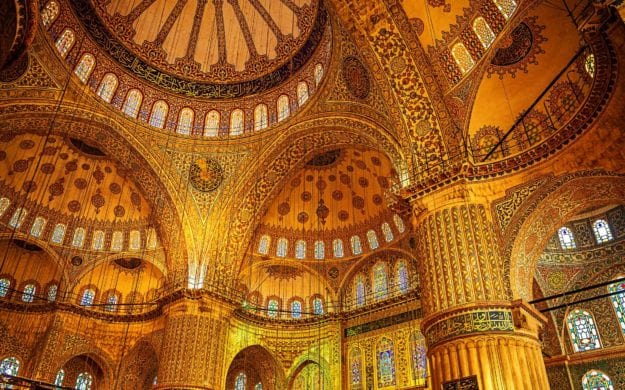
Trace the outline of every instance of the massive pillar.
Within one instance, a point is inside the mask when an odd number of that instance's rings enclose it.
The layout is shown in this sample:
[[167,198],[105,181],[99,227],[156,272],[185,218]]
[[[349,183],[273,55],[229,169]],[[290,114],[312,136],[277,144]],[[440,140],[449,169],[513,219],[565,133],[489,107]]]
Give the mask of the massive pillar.
[[224,388],[224,350],[229,324],[228,319],[232,311],[232,307],[219,300],[211,297],[204,296],[196,298],[182,298],[170,304],[166,308],[167,321],[161,354],[161,361],[157,377],[158,379],[157,389],[193,389],[220,390]]
[[[425,316],[421,327],[427,341],[433,388],[439,390],[446,384],[452,388],[470,388],[467,383],[476,382],[480,390],[549,389],[539,338],[539,333],[545,318],[529,305],[519,301],[511,302],[509,271],[505,269],[494,233],[488,203],[471,195],[466,184],[459,184],[452,188],[413,203],[415,233],[419,244],[417,254],[420,264],[420,276],[422,287],[422,304]],[[451,387],[452,382],[463,382],[468,387]]]

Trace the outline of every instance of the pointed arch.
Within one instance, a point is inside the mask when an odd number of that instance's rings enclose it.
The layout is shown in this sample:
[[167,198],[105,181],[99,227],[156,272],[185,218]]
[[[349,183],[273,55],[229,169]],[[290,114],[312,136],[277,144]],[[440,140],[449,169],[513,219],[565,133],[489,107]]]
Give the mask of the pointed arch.
[[151,113],[150,115],[149,124],[154,127],[159,128],[163,128],[165,124],[169,108],[168,104],[163,100],[159,100],[153,104]]
[[116,75],[112,73],[107,73],[103,78],[97,90],[97,95],[106,102],[110,103],[115,93],[119,83],[118,79]]

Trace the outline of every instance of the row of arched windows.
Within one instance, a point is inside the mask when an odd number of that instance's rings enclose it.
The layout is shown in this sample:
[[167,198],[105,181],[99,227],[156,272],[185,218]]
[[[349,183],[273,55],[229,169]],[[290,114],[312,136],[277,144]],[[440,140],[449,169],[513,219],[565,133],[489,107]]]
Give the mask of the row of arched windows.
[[411,286],[409,274],[406,261],[403,258],[395,262],[394,274],[389,277],[388,266],[385,262],[380,261],[375,264],[372,269],[370,282],[371,291],[367,292],[367,286],[365,274],[360,273],[355,276],[353,280],[352,291],[355,302],[347,302],[349,306],[355,304],[356,307],[360,307],[368,303],[376,302],[397,294],[405,294],[410,290]]
[[[283,318],[300,319],[305,316],[308,317],[311,315],[322,315],[326,312],[324,299],[320,296],[313,296],[310,300],[310,307],[306,308],[304,300],[300,298],[294,298],[290,299],[287,307],[283,308],[281,299],[277,297],[269,297],[267,301],[266,310],[267,316],[273,318]],[[259,293],[254,293],[249,296],[249,302],[258,308],[261,299]]]
[[[138,251],[143,249],[144,243],[142,239],[142,233],[138,230],[131,230],[128,234],[127,246],[124,232],[120,231],[115,231],[111,233],[109,249],[115,252],[119,252],[125,249],[132,251]],[[61,223],[56,223],[50,237],[50,243],[62,245],[66,238],[67,225]],[[37,216],[32,223],[29,233],[33,238],[41,238],[47,225],[47,220],[41,216]],[[8,223],[11,228],[20,229],[29,211],[21,207],[15,210]],[[70,242],[73,247],[82,248],[85,246],[87,235],[86,229],[82,227],[75,228]],[[106,232],[99,230],[95,230],[92,236],[91,249],[97,251],[105,250]],[[146,249],[156,249],[157,245],[157,240],[155,228],[149,228],[146,230],[145,245]],[[0,198],[0,217],[5,213],[10,204],[9,198]]]
[[[602,219],[598,219],[593,222],[592,228],[597,245],[608,242],[614,239],[612,232],[609,225],[606,220]],[[566,227],[561,227],[558,231],[558,236],[560,244],[563,249],[576,249],[577,245],[573,233],[571,229],[565,226]]]
[[[344,257],[346,253],[343,240],[338,237],[332,241],[332,254],[335,259],[339,259]],[[307,242],[302,239],[295,241],[294,253],[296,259],[305,259],[309,257],[307,250]],[[326,246],[324,240],[318,240],[313,243],[313,258],[317,260],[322,260],[326,258]],[[276,257],[287,257],[289,242],[287,238],[282,237],[277,239],[276,246]],[[351,237],[349,242],[352,255],[357,256],[363,254],[363,249],[360,236],[355,235]],[[261,235],[257,252],[262,255],[268,255],[271,244],[271,237],[268,235]],[[380,247],[377,232],[371,229],[366,232],[367,243],[371,251]],[[395,238],[391,225],[387,222],[383,222],[381,226],[384,242],[392,242]],[[396,213],[393,217],[393,221],[397,230],[401,235],[405,230],[405,226],[401,218]]]
[[[103,307],[104,311],[113,313],[118,311],[119,305],[122,301],[121,293],[114,291],[109,291],[104,294]],[[95,304],[97,296],[96,290],[93,288],[85,288],[79,298],[78,305],[89,307]],[[135,292],[129,294],[125,302],[129,304],[138,304],[144,301],[142,294]],[[133,311],[137,308],[130,306],[128,311]],[[147,295],[151,295],[149,291]]]
[[[45,296],[38,296],[37,294],[39,289],[37,284],[33,282],[26,282],[22,288],[20,297],[21,301],[28,303],[34,302],[35,298],[52,302],[56,301],[58,293],[58,284],[54,282],[49,283],[45,290]],[[9,298],[12,294],[12,280],[7,277],[2,277],[0,280],[0,298]]]
[[[20,361],[15,357],[6,357],[0,363],[0,375],[18,376],[20,367]],[[90,390],[93,383],[93,376],[88,372],[80,372],[77,377],[74,389],[79,390]],[[63,382],[65,378],[65,371],[62,369],[56,373],[54,384],[56,386],[63,386]]]

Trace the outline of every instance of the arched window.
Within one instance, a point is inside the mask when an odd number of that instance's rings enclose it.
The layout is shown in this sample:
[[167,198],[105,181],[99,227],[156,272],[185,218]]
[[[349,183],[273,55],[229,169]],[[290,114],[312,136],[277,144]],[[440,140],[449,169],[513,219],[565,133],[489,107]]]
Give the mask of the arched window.
[[378,387],[381,388],[395,385],[395,371],[394,360],[393,341],[388,338],[384,337],[377,343],[377,373]]
[[141,249],[141,235],[140,231],[136,230],[132,230],[129,235],[129,250],[134,251]]
[[275,299],[270,299],[268,302],[267,310],[268,309],[267,315],[274,318],[278,316],[279,304],[279,302]]
[[36,286],[33,284],[28,284],[24,287],[22,297],[22,301],[28,303],[33,302],[36,292]]
[[278,122],[282,121],[289,117],[290,115],[289,99],[287,95],[282,95],[278,98],[277,102]]
[[607,242],[612,240],[613,238],[610,228],[607,222],[603,219],[597,219],[593,224],[593,229],[596,240],[599,244]]
[[22,208],[17,208],[14,213],[8,224],[9,226],[17,229],[20,228],[28,212],[26,209]]
[[65,376],[65,371],[62,369],[58,371],[55,378],[54,385],[59,387],[63,385],[63,381]]
[[324,313],[324,307],[322,298],[318,297],[317,297],[315,298],[314,298],[312,303],[314,315],[323,315]]
[[318,86],[320,83],[323,77],[324,72],[322,64],[319,63],[315,65],[314,72],[315,85]]
[[39,216],[35,218],[35,219],[32,226],[31,227],[30,234],[34,237],[38,238],[42,236],[41,235],[45,227],[47,222],[45,218]]
[[613,293],[610,297],[612,302],[619,322],[622,330],[625,334],[625,282],[620,282],[618,283],[614,283],[608,286],[608,292]]
[[291,303],[291,314],[292,318],[297,319],[301,318],[302,312],[302,302],[298,300],[293,300]]
[[359,236],[352,236],[350,239],[351,250],[352,250],[353,255],[360,255],[362,252],[362,248]]
[[337,258],[342,258],[344,255],[343,241],[338,238],[333,240],[333,249],[334,257]]
[[234,389],[237,390],[246,390],[246,375],[242,372],[238,374],[235,380],[235,385]]
[[230,126],[229,135],[238,135],[243,134],[244,128],[244,113],[241,109],[237,109],[232,111],[230,121]]
[[53,0],[47,3],[41,12],[41,18],[44,26],[46,27],[52,24],[56,19],[58,17],[60,8],[58,3]]
[[86,233],[84,228],[80,227],[75,229],[74,234],[72,241],[72,246],[82,248],[84,244]]
[[55,44],[56,48],[62,57],[65,58],[70,50],[73,46],[75,41],[75,36],[74,32],[70,29],[65,29],[62,33],[57,40]]
[[49,302],[53,302],[56,301],[57,296],[58,292],[58,285],[56,284],[50,284],[47,291],[47,299]]
[[320,260],[324,259],[325,257],[325,247],[324,242],[319,240],[320,241],[315,241],[314,246],[314,255],[315,259]]
[[479,16],[474,20],[473,25],[473,29],[475,33],[478,37],[484,48],[489,48],[495,39],[496,37],[494,33],[491,28],[483,17]]
[[107,73],[103,78],[98,88],[97,92],[98,96],[106,102],[110,103],[119,83],[118,79],[116,75],[112,73]]
[[355,279],[355,288],[356,305],[359,307],[364,305],[365,303],[365,287],[364,278],[362,274],[359,274]]
[[475,64],[475,62],[466,48],[463,43],[456,43],[452,49],[452,55],[455,61],[459,67],[462,73],[465,74],[473,68]]
[[261,236],[258,249],[258,253],[261,254],[266,255],[268,254],[271,240],[270,236],[266,235],[262,235],[264,236]]
[[209,137],[214,137],[219,134],[220,118],[220,113],[215,110],[211,110],[206,116],[205,121],[204,136]]
[[408,273],[405,261],[401,260],[397,263],[396,272],[397,285],[400,292],[403,294],[407,293],[409,288],[409,284]]
[[142,93],[138,89],[133,89],[128,92],[126,99],[122,108],[122,111],[127,115],[133,118],[136,118],[139,112],[143,97]]
[[589,54],[585,57],[584,64],[584,68],[587,73],[590,77],[594,77],[596,64],[595,63],[595,58],[594,54]]
[[385,241],[387,242],[391,242],[394,238],[394,235],[388,223],[384,222],[381,227]]
[[168,106],[166,102],[162,100],[158,100],[160,101],[155,102],[152,108],[152,111],[150,116],[149,123],[152,127],[163,128],[165,123],[168,111]]
[[305,104],[309,97],[309,95],[308,84],[304,81],[300,81],[297,86],[297,90],[298,106],[301,106],[300,107]]
[[0,297],[7,297],[9,293],[11,282],[10,280],[6,278],[2,278],[1,280],[0,278]]
[[194,118],[194,111],[186,106],[180,111],[177,129],[178,134],[190,135],[193,128]]
[[360,389],[362,382],[362,354],[360,348],[356,347],[350,352],[349,359],[349,365],[350,379],[351,387],[355,389]]
[[286,257],[287,252],[288,248],[288,240],[285,238],[279,238],[277,241],[276,251],[276,255],[279,257]]
[[7,357],[0,362],[0,374],[15,376],[17,376],[19,371],[20,365],[20,364],[19,360],[15,357]]
[[112,292],[108,294],[105,307],[105,310],[109,312],[113,312],[117,311],[117,306],[119,301],[119,297],[116,293]]
[[295,246],[295,257],[298,259],[304,259],[306,256],[306,241],[300,239],[296,241]]
[[86,83],[94,68],[95,64],[95,59],[93,55],[87,53],[82,56],[79,62],[76,66],[74,72],[83,83]]
[[80,302],[80,305],[85,306],[90,306],[93,304],[95,297],[95,291],[91,289],[85,289],[83,292]]
[[5,213],[8,208],[10,204],[10,200],[7,198],[1,198],[0,201],[0,216],[1,216]]
[[146,233],[146,248],[152,250],[157,248],[158,243],[156,231],[154,228],[149,228]]
[[263,104],[256,105],[254,112],[254,130],[256,131],[264,129],[268,126],[268,113],[267,106]]
[[600,371],[596,370],[591,370],[584,374],[582,381],[582,386],[583,390],[614,390],[613,384],[610,378],[604,373]]
[[75,387],[76,390],[91,390],[92,382],[93,382],[93,378],[90,374],[86,372],[83,372],[78,375],[76,382]]
[[575,249],[576,245],[574,237],[572,231],[567,227],[561,227],[558,231],[559,240],[562,248],[565,249]]
[[255,385],[254,390],[261,390],[263,389],[262,384],[263,383],[259,382]]
[[93,234],[92,243],[92,249],[95,250],[103,250],[104,246],[104,241],[105,235],[103,231],[96,230]]
[[423,335],[418,331],[414,331],[411,336],[411,351],[413,367],[413,378],[419,382],[417,383],[423,382],[424,383],[427,376],[427,358],[426,354],[425,341]]
[[376,300],[382,299],[386,298],[388,293],[387,280],[387,276],[385,264],[381,263],[377,263],[373,269],[373,284],[374,296]]
[[404,223],[402,219],[399,215],[395,214],[393,216],[393,221],[397,229],[400,233],[404,233],[405,229],[405,227]]
[[495,4],[506,19],[509,19],[515,11],[517,7],[516,1],[512,0],[494,0]]
[[376,233],[374,230],[371,230],[367,231],[367,237],[370,249],[373,250],[378,248],[380,246],[379,245]]
[[594,320],[592,316],[589,312],[579,309],[575,309],[567,317],[567,324],[575,352],[581,352],[601,348],[601,344],[598,335]]
[[64,239],[66,228],[67,227],[63,224],[60,223],[55,226],[51,238],[51,242],[55,243],[56,244],[62,244]]
[[117,252],[122,250],[123,246],[123,240],[124,242],[123,233],[120,231],[115,231],[112,233],[111,246],[111,250]]

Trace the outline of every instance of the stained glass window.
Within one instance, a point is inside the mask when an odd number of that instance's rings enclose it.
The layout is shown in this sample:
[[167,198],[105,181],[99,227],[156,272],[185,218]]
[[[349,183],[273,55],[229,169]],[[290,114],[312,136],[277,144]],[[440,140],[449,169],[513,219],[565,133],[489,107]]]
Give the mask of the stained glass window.
[[402,260],[397,263],[396,274],[397,280],[397,284],[399,291],[403,294],[407,293],[409,288],[409,284],[408,273],[405,261]]
[[56,284],[51,284],[48,288],[47,295],[47,299],[49,302],[53,302],[56,301],[58,290],[58,285]]
[[156,248],[158,244],[156,231],[154,228],[150,228],[147,230],[146,237],[146,248],[152,250]]
[[166,102],[162,100],[160,100],[153,104],[152,110],[149,121],[150,125],[157,128],[163,128],[165,123],[168,111],[168,106]]
[[256,131],[264,129],[268,126],[268,113],[267,106],[263,104],[259,104],[254,111],[254,130]]
[[17,208],[14,213],[8,224],[10,227],[17,228],[15,229],[20,228],[28,212],[26,209],[22,208]]
[[584,68],[587,73],[590,77],[594,77],[595,71],[595,58],[594,54],[589,54],[585,57],[584,64]]
[[119,299],[117,294],[113,293],[109,293],[107,297],[106,305],[105,306],[105,310],[109,312],[114,312],[117,310],[117,306]]
[[597,243],[604,243],[612,240],[613,238],[610,228],[607,222],[602,219],[597,219],[593,224],[593,229]]
[[29,302],[27,303],[33,302],[36,292],[36,286],[33,284],[27,284],[24,288],[23,290],[22,299],[23,302]]
[[361,352],[360,348],[356,347],[350,352],[349,362],[350,376],[351,389],[360,389],[362,381],[362,367],[361,369],[362,361]]
[[368,231],[367,232],[367,239],[371,250],[377,249],[379,246],[379,245],[376,233],[374,230],[370,230]]
[[325,246],[323,241],[315,241],[314,246],[314,255],[315,259],[320,260],[324,259],[325,257]]
[[1,198],[0,201],[0,216],[1,216],[5,213],[8,208],[10,204],[10,200],[7,198]]
[[419,383],[424,383],[427,376],[427,358],[426,354],[425,341],[423,335],[419,331],[415,331],[411,336],[411,351],[413,367],[413,378]]
[[61,35],[60,35],[55,44],[56,48],[62,57],[66,57],[73,45],[75,40],[75,35],[73,31],[69,29],[65,29]]
[[395,225],[397,229],[400,233],[404,233],[405,229],[405,226],[403,221],[399,215],[395,214],[393,216],[393,220]]
[[279,122],[289,117],[290,115],[289,99],[287,95],[282,95],[278,98],[277,103],[278,120]]
[[387,284],[387,277],[385,264],[379,263],[374,266],[373,272],[373,285],[374,295],[376,300],[386,298],[388,293]]
[[264,236],[261,236],[258,249],[258,253],[260,254],[267,255],[269,251],[270,242],[271,240],[270,236],[266,235],[262,235]]
[[15,357],[7,357],[0,362],[0,374],[15,376],[17,376],[19,371],[20,365],[20,364],[19,360]]
[[285,238],[279,238],[277,241],[276,251],[276,255],[279,257],[286,257],[287,252],[288,248],[288,240]]
[[517,7],[516,1],[512,0],[494,0],[495,3],[500,11],[504,16],[507,19],[509,19],[515,11]]
[[80,305],[85,306],[90,306],[93,304],[95,297],[95,291],[91,289],[85,289],[83,292],[80,303]]
[[74,72],[83,83],[86,83],[94,68],[95,64],[95,59],[93,55],[87,53],[82,56],[79,62],[76,66]]
[[32,226],[31,227],[30,234],[34,237],[38,238],[42,236],[41,235],[45,227],[47,222],[45,218],[39,216],[35,218],[35,219]]
[[52,24],[57,17],[59,13],[60,8],[57,2],[53,0],[48,2],[45,6],[41,12],[41,18],[44,26],[46,27]]
[[315,315],[323,315],[324,313],[323,301],[322,298],[318,297],[317,297],[313,299],[313,311]]
[[581,352],[601,348],[601,344],[598,335],[596,327],[592,316],[589,312],[579,309],[575,309],[567,316],[567,324],[575,352]]
[[610,378],[604,373],[600,371],[596,370],[590,370],[583,376],[582,381],[582,386],[583,390],[614,390],[613,384]]
[[496,37],[494,33],[491,28],[483,17],[479,16],[474,20],[473,25],[473,29],[475,33],[478,37],[484,48],[489,48],[495,39]]
[[337,258],[342,258],[344,255],[343,241],[342,240],[337,238],[333,240],[333,247],[334,257]]
[[103,78],[97,90],[98,96],[108,103],[110,103],[118,85],[118,80],[117,76],[111,73],[107,73]]
[[263,383],[259,382],[255,385],[254,390],[261,390],[263,389],[262,384]]
[[122,111],[127,115],[133,118],[136,118],[139,112],[143,97],[142,93],[138,89],[133,89],[128,92],[126,99],[122,108]]
[[62,386],[65,374],[65,371],[62,369],[57,372],[54,383],[55,386]]
[[304,81],[302,81],[298,83],[297,88],[297,92],[298,104],[300,107],[305,104],[309,97],[309,95],[308,84]]
[[268,308],[268,312],[267,313],[269,317],[276,317],[278,316],[279,304],[277,300],[275,299],[270,299],[267,307]]
[[86,234],[85,229],[81,227],[75,229],[74,234],[72,241],[72,246],[77,247],[83,247]]
[[314,74],[315,84],[318,85],[319,85],[323,77],[323,74],[324,72],[322,64],[316,64],[315,68],[314,69]]
[[614,283],[608,286],[608,292],[613,293],[617,293],[610,296],[612,302],[619,322],[622,330],[625,334],[625,282],[618,283]]
[[378,342],[376,351],[377,353],[377,371],[378,387],[386,387],[395,385],[395,371],[394,360],[393,341],[388,338],[384,337]]
[[455,61],[459,67],[463,74],[465,74],[474,67],[475,63],[473,59],[463,43],[456,43],[452,49],[452,55]]
[[11,283],[9,279],[5,278],[1,278],[3,279],[0,279],[0,297],[5,297],[8,295]]
[[136,251],[140,249],[141,247],[141,235],[140,231],[136,230],[132,230],[129,235],[129,249],[132,251]]
[[297,319],[301,318],[302,312],[302,305],[301,301],[297,300],[293,300],[291,304],[291,312],[292,318]]
[[190,135],[193,128],[194,118],[194,111],[186,106],[180,111],[177,129],[178,134]]
[[204,136],[211,137],[217,136],[219,132],[220,120],[220,114],[217,110],[212,110],[206,115],[205,122]]
[[67,227],[63,224],[58,223],[55,227],[52,234],[51,238],[51,242],[58,244],[62,244],[64,239],[66,228]]
[[123,234],[121,231],[115,231],[112,233],[111,246],[111,250],[114,251],[121,251],[123,247],[123,243],[124,239]]
[[364,279],[363,275],[359,274],[355,279],[355,287],[356,305],[359,306],[363,306],[365,303],[365,286]]
[[574,237],[572,231],[567,227],[561,227],[558,231],[559,240],[562,248],[565,249],[575,249],[576,245]]
[[93,234],[92,243],[92,249],[95,250],[102,250],[104,247],[104,243],[105,235],[103,231],[96,230]]
[[91,390],[91,388],[93,380],[92,376],[88,373],[87,372],[83,372],[78,375],[76,382],[75,389],[78,390]]
[[306,241],[302,240],[297,240],[295,246],[295,257],[298,259],[304,259],[306,256]]
[[241,109],[237,109],[232,111],[230,121],[230,126],[229,135],[238,135],[243,134],[244,128],[244,113]]
[[394,236],[389,224],[385,222],[384,222],[381,227],[384,237],[385,241],[387,242],[391,242],[394,238]]
[[350,238],[350,242],[353,255],[360,255],[362,252],[362,248],[360,238],[359,236],[353,236]]
[[235,385],[234,389],[237,390],[246,390],[246,375],[242,372],[240,373],[239,373],[235,380]]

